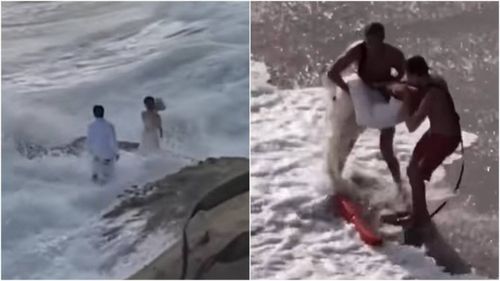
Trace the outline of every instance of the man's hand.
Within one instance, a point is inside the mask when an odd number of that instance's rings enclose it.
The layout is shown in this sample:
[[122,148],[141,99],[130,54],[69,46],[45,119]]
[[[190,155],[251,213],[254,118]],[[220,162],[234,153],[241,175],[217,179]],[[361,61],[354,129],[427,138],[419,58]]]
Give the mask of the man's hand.
[[393,96],[401,100],[402,100],[407,96],[413,94],[418,91],[418,89],[412,86],[407,85],[407,84],[397,82],[393,82],[389,84],[387,84],[386,88],[389,92]]
[[360,49],[359,44],[352,48],[348,49],[345,53],[338,57],[336,61],[327,74],[329,79],[344,91],[348,94],[350,94],[348,85],[343,79],[340,73],[347,69],[347,67],[359,59]]

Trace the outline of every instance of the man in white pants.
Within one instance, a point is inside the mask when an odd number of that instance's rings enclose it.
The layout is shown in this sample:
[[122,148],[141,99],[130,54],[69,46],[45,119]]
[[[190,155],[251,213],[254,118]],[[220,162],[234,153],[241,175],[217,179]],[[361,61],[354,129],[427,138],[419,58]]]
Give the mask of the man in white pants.
[[87,146],[92,158],[92,180],[97,183],[104,184],[108,181],[113,174],[115,161],[119,158],[117,141],[114,127],[111,123],[104,119],[104,108],[100,105],[95,105],[93,109],[93,113],[96,119],[96,120],[89,125],[87,135]]

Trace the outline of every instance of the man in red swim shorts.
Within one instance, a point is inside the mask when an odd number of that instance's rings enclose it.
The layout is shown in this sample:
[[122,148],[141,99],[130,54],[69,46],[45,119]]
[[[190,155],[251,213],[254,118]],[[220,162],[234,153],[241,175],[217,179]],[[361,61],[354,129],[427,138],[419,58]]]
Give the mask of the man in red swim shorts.
[[412,212],[409,222],[409,229],[419,229],[430,222],[430,217],[427,207],[425,196],[425,181],[429,181],[434,171],[448,156],[452,154],[461,142],[461,130],[457,113],[446,83],[444,79],[436,75],[430,75],[427,63],[422,56],[415,56],[407,59],[406,66],[407,83],[418,89],[424,95],[416,110],[412,110],[411,95],[403,95],[403,106],[402,113],[405,118],[405,122],[410,132],[414,132],[427,117],[430,122],[430,128],[418,142],[413,152],[407,172],[412,190]]

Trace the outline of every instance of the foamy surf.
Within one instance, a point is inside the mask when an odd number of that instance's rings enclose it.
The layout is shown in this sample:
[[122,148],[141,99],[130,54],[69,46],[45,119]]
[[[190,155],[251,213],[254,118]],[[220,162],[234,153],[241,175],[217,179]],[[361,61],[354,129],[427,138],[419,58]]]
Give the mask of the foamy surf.
[[[333,192],[326,170],[327,138],[332,131],[327,127],[327,106],[330,102],[328,92],[323,88],[308,88],[292,90],[279,90],[267,84],[269,77],[264,63],[252,62],[251,149],[252,155],[251,171],[252,185],[251,204],[252,234],[251,247],[252,279],[445,279],[470,278],[471,275],[450,275],[437,266],[435,260],[425,255],[425,250],[389,242],[380,248],[371,248],[362,242],[353,227],[339,218],[334,218],[327,209],[326,195]],[[378,192],[366,191],[378,195],[370,200],[383,202],[394,198],[396,191],[389,172],[379,154],[378,131],[368,129],[360,136],[345,167],[344,176],[348,178],[359,173]],[[424,125],[415,133],[409,134],[403,126],[398,126],[395,141],[396,153],[403,167],[407,166],[413,148],[420,135],[427,129]],[[432,190],[427,194],[429,200],[446,198],[451,195],[449,186],[436,186],[445,176],[445,171],[441,166],[432,178]],[[463,131],[465,147],[471,146],[477,136]],[[461,158],[458,154],[449,158],[448,162]]]
[[[113,226],[102,221],[101,214],[120,201],[116,197],[132,186],[143,186],[198,160],[211,156],[248,156],[248,3],[77,3],[42,2],[38,3],[2,3],[2,277],[9,279],[63,279],[126,278],[150,260],[174,238],[168,227],[152,233],[133,248],[130,241],[136,241],[144,222],[129,214],[116,239],[110,242],[102,235]],[[31,161],[18,153],[16,143],[32,143],[44,148],[68,144],[86,133],[87,126],[92,120],[92,105],[101,103],[105,108],[105,117],[115,125],[119,140],[136,142],[140,140],[142,127],[140,113],[144,108],[141,100],[147,95],[163,98],[168,108],[161,113],[166,138],[161,144],[165,150],[162,154],[145,158],[134,152],[121,151],[114,181],[105,186],[95,186],[90,181],[90,159],[84,154],[35,157]],[[181,205],[191,202],[177,202]]]

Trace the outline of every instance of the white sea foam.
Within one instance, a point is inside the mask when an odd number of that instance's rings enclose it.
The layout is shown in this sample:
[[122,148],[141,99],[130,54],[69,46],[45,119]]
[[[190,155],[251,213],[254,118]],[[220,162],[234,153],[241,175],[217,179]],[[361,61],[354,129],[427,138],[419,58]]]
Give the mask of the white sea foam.
[[[429,279],[468,278],[468,275],[452,276],[445,273],[432,259],[424,254],[424,250],[389,242],[380,248],[371,248],[361,241],[353,226],[333,217],[326,209],[326,195],[332,193],[333,189],[326,174],[326,145],[331,129],[326,126],[329,97],[324,88],[308,88],[292,90],[279,90],[265,84],[269,77],[264,63],[252,62],[252,82],[251,151],[252,155],[251,172],[252,190],[251,206],[252,233],[251,248],[252,278],[279,279]],[[372,202],[394,199],[396,189],[379,151],[377,130],[367,130],[360,136],[345,167],[344,176],[348,178],[357,173],[372,181],[369,188],[376,196],[371,198]],[[417,140],[426,129],[427,124],[411,135],[403,126],[398,126],[395,141],[396,153],[403,167],[407,166],[411,152]],[[440,167],[433,175],[428,194],[428,200],[439,199],[451,195],[450,187],[438,184],[445,175],[445,169]],[[470,146],[477,136],[464,131],[464,146]],[[460,157],[454,154],[447,163]]]
[[[99,214],[115,202],[117,194],[134,184],[140,185],[176,171],[190,162],[184,156],[200,159],[210,156],[248,156],[248,4],[244,3],[53,3],[8,3],[2,6],[2,227],[2,278],[125,278],[123,270],[128,263],[139,267],[153,251],[147,249],[162,248],[172,234],[160,232],[140,246],[145,252],[130,256],[124,247],[140,226],[132,225],[112,244],[102,246]],[[114,181],[103,187],[90,184],[89,158],[66,155],[55,157],[50,156],[29,160],[16,153],[15,142],[24,141],[49,146],[65,144],[85,134],[86,127],[92,120],[92,106],[99,103],[105,106],[105,117],[115,124],[119,140],[140,141],[141,127],[140,113],[143,109],[142,99],[147,95],[162,97],[167,105],[166,111],[161,112],[166,139],[161,145],[169,152],[150,158],[142,158],[134,153],[122,152]],[[121,259],[108,268],[111,259],[119,255]]]

